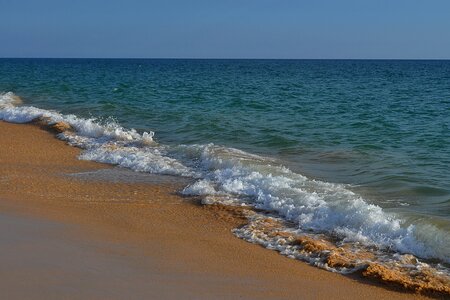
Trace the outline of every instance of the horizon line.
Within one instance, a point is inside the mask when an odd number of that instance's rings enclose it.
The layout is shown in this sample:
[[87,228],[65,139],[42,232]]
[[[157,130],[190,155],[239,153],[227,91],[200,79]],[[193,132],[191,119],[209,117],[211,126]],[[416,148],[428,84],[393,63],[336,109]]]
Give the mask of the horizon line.
[[4,57],[0,57],[0,59],[98,59],[135,60],[450,60],[450,58],[261,58],[241,57],[237,58],[227,57],[176,57],[12,57],[6,56]]

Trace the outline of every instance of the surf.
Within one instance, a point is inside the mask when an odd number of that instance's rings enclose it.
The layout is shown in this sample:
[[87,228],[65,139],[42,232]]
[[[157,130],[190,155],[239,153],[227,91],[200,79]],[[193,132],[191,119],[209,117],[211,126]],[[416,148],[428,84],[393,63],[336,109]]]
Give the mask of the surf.
[[[192,182],[182,190],[181,195],[201,197],[206,205],[226,205],[247,207],[246,214],[250,224],[234,230],[235,235],[250,242],[257,243],[291,257],[307,261],[319,267],[342,273],[356,272],[363,269],[379,275],[380,268],[394,269],[405,276],[410,276],[426,269],[438,283],[446,283],[450,274],[447,266],[450,262],[450,238],[447,232],[430,224],[409,223],[399,214],[387,213],[379,206],[371,203],[353,191],[349,185],[322,181],[294,172],[280,160],[250,153],[235,148],[212,144],[182,144],[171,146],[155,142],[153,131],[140,132],[122,127],[117,121],[110,119],[82,118],[72,114],[66,115],[55,111],[22,105],[19,97],[11,92],[0,94],[0,120],[17,123],[42,122],[49,126],[64,124],[57,137],[83,149],[80,159],[112,164],[140,172],[175,175],[190,178]],[[336,263],[336,255],[340,256],[340,263]]]

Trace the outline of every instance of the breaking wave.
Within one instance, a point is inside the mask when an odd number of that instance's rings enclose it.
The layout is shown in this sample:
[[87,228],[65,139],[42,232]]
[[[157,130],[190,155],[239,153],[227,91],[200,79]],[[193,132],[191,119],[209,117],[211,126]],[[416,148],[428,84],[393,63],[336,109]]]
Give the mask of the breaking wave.
[[[213,144],[168,146],[155,143],[153,131],[140,133],[133,129],[126,129],[113,120],[103,121],[93,118],[87,119],[29,106],[18,106],[21,99],[9,91],[0,95],[0,120],[17,123],[24,123],[39,119],[49,125],[63,123],[67,126],[58,134],[59,138],[65,140],[70,144],[85,149],[79,158],[118,165],[135,171],[191,177],[194,181],[181,192],[186,195],[201,196],[206,204],[244,205],[261,210],[266,213],[253,212],[249,217],[250,224],[234,231],[237,236],[279,251],[287,255],[310,261],[319,266],[345,273],[359,269],[369,261],[387,264],[400,263],[405,255],[414,255],[414,260],[409,259],[404,265],[414,266],[414,271],[427,265],[422,259],[436,261],[433,267],[440,274],[448,275],[448,270],[444,265],[450,263],[450,238],[449,233],[430,224],[409,224],[402,216],[388,213],[378,206],[368,202],[345,185],[315,180],[294,172],[276,160]],[[299,252],[286,243],[286,235],[266,234],[257,221],[268,213],[285,225],[275,232],[288,232],[293,236],[307,236],[313,239],[324,239],[335,247],[344,248],[354,255],[363,249],[375,255],[369,259],[365,256],[350,265],[334,266],[328,261],[330,250],[322,249],[319,254],[313,251]]]

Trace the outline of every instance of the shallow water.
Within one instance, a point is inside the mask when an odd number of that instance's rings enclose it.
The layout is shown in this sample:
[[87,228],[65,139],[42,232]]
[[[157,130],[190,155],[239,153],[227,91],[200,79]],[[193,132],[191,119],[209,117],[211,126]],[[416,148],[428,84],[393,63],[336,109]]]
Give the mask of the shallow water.
[[77,134],[59,136],[86,149],[81,158],[111,163],[143,172],[186,176],[198,181],[184,189],[184,193],[203,196],[206,202],[244,203],[276,212],[283,218],[298,224],[299,230],[328,233],[346,242],[350,241],[446,262],[450,261],[450,79],[450,61],[350,61],[254,60],[64,60],[0,59],[0,91],[12,92],[23,100],[22,108],[9,102],[10,94],[3,94],[0,119],[18,122],[24,122],[43,115],[71,123]]
[[143,183],[155,185],[183,186],[189,184],[191,181],[185,178],[181,178],[178,176],[164,175],[149,173],[134,172],[134,171],[125,168],[115,167],[117,168],[98,169],[100,170],[64,174],[67,176],[74,177],[78,179],[90,181],[96,181],[118,183]]

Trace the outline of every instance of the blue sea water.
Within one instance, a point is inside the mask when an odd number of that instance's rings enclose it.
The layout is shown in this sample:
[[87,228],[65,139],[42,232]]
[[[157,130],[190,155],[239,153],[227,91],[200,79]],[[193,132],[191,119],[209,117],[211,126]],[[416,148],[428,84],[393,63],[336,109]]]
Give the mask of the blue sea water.
[[[23,100],[22,106],[40,108],[39,112],[27,113],[3,109],[0,119],[22,122],[50,110],[91,120],[112,129],[101,139],[79,126],[83,141],[65,138],[88,149],[82,158],[117,164],[134,170],[191,177],[198,181],[185,189],[186,194],[234,197],[251,203],[260,208],[274,210],[283,217],[299,223],[300,228],[330,233],[343,239],[377,244],[400,252],[450,262],[450,61],[356,60],[262,60],[42,59],[0,59],[0,93],[12,92]],[[98,145],[118,136],[117,127],[121,130],[137,129],[130,139],[135,144],[119,144],[124,147],[120,152],[111,153]],[[158,145],[136,145],[136,137],[143,132],[155,132],[153,139]]]

